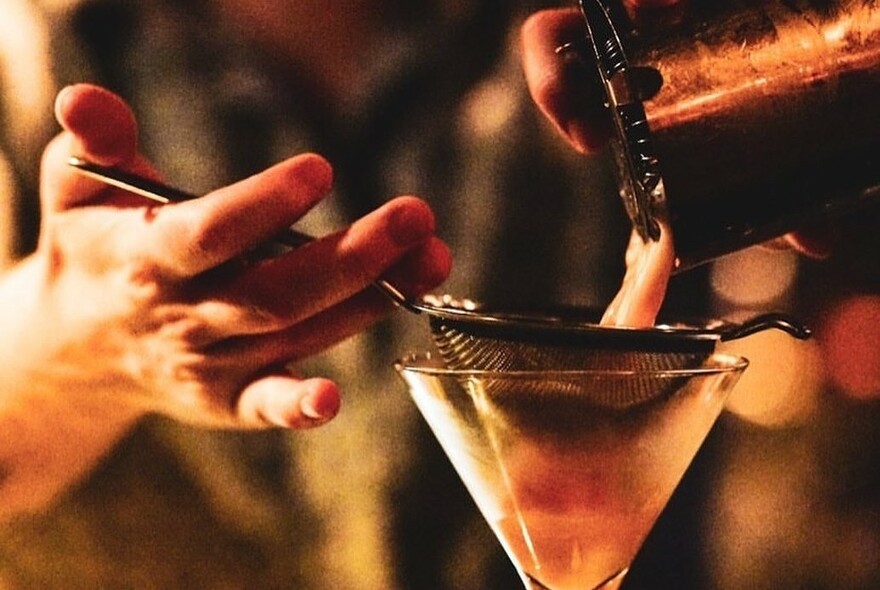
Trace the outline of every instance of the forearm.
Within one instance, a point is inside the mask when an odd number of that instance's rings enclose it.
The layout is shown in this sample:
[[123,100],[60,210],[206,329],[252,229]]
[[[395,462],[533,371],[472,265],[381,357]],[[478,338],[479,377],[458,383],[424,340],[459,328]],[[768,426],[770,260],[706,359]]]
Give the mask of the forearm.
[[42,270],[39,259],[28,259],[0,279],[0,324],[3,328],[3,337],[0,343],[0,446],[0,520],[42,508],[68,487],[80,480],[101,460],[137,419],[137,413],[112,401],[106,391],[95,389],[94,384],[80,378],[76,367],[67,366],[60,351],[64,349],[63,327],[46,325],[47,310],[40,310]]

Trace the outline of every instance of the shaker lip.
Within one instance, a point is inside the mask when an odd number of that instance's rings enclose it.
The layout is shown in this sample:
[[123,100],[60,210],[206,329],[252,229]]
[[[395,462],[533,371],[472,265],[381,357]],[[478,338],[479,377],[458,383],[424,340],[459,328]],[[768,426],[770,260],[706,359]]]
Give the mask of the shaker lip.
[[654,147],[643,102],[658,92],[663,83],[661,72],[649,67],[634,67],[629,64],[619,26],[607,4],[601,0],[579,0],[587,31],[588,43],[592,50],[605,95],[605,102],[613,122],[614,132],[611,141],[619,192],[633,227],[644,241],[657,241],[660,237],[660,219],[666,218],[665,192],[659,159]]

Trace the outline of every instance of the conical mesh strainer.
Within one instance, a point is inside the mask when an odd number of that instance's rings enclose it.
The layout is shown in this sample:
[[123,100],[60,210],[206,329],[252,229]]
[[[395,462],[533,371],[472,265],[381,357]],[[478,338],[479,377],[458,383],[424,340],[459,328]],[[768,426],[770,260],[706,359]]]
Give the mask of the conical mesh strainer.
[[[413,313],[427,315],[438,351],[450,369],[501,372],[595,370],[610,370],[646,374],[645,378],[626,380],[626,387],[611,388],[595,399],[596,403],[612,407],[629,407],[659,396],[669,389],[669,379],[651,379],[650,373],[694,369],[711,355],[719,341],[739,338],[770,328],[780,329],[798,338],[808,338],[809,330],[784,314],[764,314],[739,324],[713,320],[699,323],[663,323],[651,328],[618,328],[598,325],[598,311],[571,307],[553,310],[501,310],[448,296],[428,296],[417,302],[409,299],[389,282],[380,279],[374,285],[399,306]],[[122,171],[98,165],[73,157],[69,163],[83,173],[104,182],[162,203],[179,202],[197,197],[181,190]],[[311,236],[290,230],[277,240],[286,247],[296,247],[312,240]],[[548,382],[538,389],[551,390],[552,384]]]
[[[678,389],[686,374],[701,367],[713,353],[718,342],[741,338],[766,329],[780,329],[798,338],[808,338],[809,330],[784,314],[765,314],[756,316],[741,324],[717,320],[684,322],[662,322],[651,328],[622,328],[599,325],[601,310],[569,307],[552,311],[525,310],[513,312],[485,311],[470,303],[465,310],[450,308],[454,303],[447,297],[445,307],[433,306],[430,311],[430,322],[435,343],[447,367],[457,371],[480,371],[499,374],[547,372],[542,381],[533,379],[528,388],[532,395],[566,395],[588,396],[595,405],[618,409],[629,408],[664,396]],[[552,379],[553,372],[600,371],[615,374],[603,387],[592,386],[589,392],[578,390],[577,381]],[[484,387],[495,395],[505,395],[522,386],[522,380],[486,377]]]

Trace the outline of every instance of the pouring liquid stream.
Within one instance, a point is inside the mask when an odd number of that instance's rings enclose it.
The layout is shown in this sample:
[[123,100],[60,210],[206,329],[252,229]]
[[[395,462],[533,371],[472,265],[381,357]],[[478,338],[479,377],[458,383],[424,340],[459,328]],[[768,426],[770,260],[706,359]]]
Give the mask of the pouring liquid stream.
[[661,232],[658,240],[643,240],[637,231],[633,231],[625,254],[626,270],[619,290],[606,309],[600,323],[605,326],[642,328],[653,326],[663,302],[671,275],[674,269],[675,257],[671,229],[667,223],[659,222]]

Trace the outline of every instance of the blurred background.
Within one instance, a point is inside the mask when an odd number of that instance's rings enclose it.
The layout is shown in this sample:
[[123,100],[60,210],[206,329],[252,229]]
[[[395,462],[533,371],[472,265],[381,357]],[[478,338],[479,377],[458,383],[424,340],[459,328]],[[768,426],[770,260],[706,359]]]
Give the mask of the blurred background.
[[[76,81],[97,81],[129,99],[140,121],[142,149],[173,184],[200,193],[227,184],[301,151],[318,151],[335,164],[337,182],[332,196],[302,222],[316,234],[339,228],[394,195],[415,193],[430,201],[457,261],[447,292],[507,304],[564,303],[603,307],[619,285],[629,226],[612,180],[607,153],[584,158],[565,147],[530,102],[519,65],[518,28],[527,13],[569,3],[507,0],[337,0],[4,0],[0,6],[0,265],[8,266],[35,247],[40,152],[56,131],[51,105],[59,88]],[[323,371],[341,382],[346,399],[336,421],[312,433],[221,433],[195,430],[158,418],[143,423],[87,481],[49,510],[0,527],[0,589],[185,588],[484,590],[519,587],[520,582],[392,371],[393,359],[430,346],[427,327],[417,319],[398,316],[302,365],[302,372]],[[636,560],[625,588],[866,590],[880,587],[880,261],[875,210],[847,221],[832,259],[813,262],[786,250],[756,247],[673,278],[666,311],[735,319],[761,310],[790,311],[814,328],[815,338],[802,343],[770,331],[729,344],[752,362],[722,417]]]

